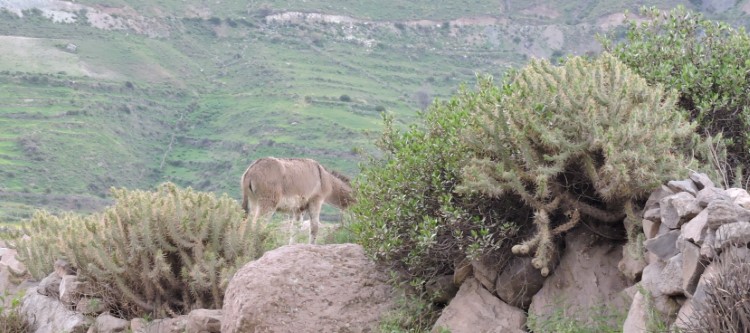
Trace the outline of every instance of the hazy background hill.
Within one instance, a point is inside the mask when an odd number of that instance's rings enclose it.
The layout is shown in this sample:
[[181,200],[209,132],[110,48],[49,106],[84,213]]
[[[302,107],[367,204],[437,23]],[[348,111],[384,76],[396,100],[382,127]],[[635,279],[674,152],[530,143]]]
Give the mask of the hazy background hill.
[[311,157],[351,175],[357,174],[358,151],[373,151],[383,111],[393,112],[403,125],[412,123],[416,113],[437,98],[446,99],[463,83],[474,85],[476,73],[500,76],[509,68],[520,66],[531,57],[556,58],[599,51],[594,34],[619,31],[625,10],[635,14],[644,3],[670,9],[680,4],[737,25],[749,24],[750,1],[474,1],[323,1],[315,0],[250,2],[246,1],[116,0],[103,1],[0,0],[0,133],[0,222],[25,218],[34,208],[92,210],[107,204],[108,187],[150,188],[163,181],[239,197],[239,177],[253,160],[265,155]]

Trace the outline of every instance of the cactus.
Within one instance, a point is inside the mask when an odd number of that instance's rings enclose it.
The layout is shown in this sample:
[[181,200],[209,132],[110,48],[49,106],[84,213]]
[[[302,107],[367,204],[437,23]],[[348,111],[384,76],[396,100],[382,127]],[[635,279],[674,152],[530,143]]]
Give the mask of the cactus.
[[111,190],[117,203],[102,213],[86,216],[66,215],[60,218],[39,211],[28,223],[29,240],[18,240],[21,258],[36,278],[42,277],[51,270],[53,261],[60,257],[66,258],[78,271],[79,277],[90,282],[114,309],[125,317],[140,316],[146,314],[159,317],[181,314],[196,308],[221,308],[223,300],[223,294],[230,278],[239,266],[261,255],[265,232],[248,229],[242,235],[238,231],[243,220],[242,211],[236,201],[224,195],[218,199],[212,194],[177,188],[174,184],[164,183],[154,192],[119,189]]
[[[622,222],[633,201],[642,198],[666,179],[673,179],[683,172],[687,163],[676,147],[687,142],[695,129],[675,107],[675,94],[664,92],[660,86],[652,86],[612,56],[606,53],[592,61],[581,58],[571,58],[558,68],[545,61],[535,61],[514,75],[511,83],[496,88],[488,78],[480,82],[480,98],[474,109],[481,120],[477,129],[469,133],[466,138],[475,151],[475,156],[464,169],[462,190],[472,192],[476,191],[495,197],[508,194],[517,196],[536,211],[534,221],[538,231],[533,237],[513,247],[514,254],[534,254],[533,265],[546,276],[551,271],[554,254],[553,237],[573,227],[582,219],[600,223]],[[552,228],[551,216],[563,221]]]

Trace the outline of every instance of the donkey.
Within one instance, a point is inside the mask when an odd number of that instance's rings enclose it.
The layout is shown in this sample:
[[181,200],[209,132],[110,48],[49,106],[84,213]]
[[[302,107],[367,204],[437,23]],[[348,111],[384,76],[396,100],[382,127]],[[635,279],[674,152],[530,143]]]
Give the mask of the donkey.
[[345,209],[354,202],[353,192],[348,178],[334,171],[329,171],[316,161],[311,159],[297,158],[283,158],[265,157],[257,160],[250,165],[241,178],[243,197],[242,206],[246,215],[246,224],[250,216],[248,204],[252,205],[252,225],[256,226],[259,219],[269,219],[277,211],[291,213],[293,217],[290,223],[290,229],[292,233],[289,244],[293,243],[294,235],[293,229],[295,221],[302,218],[306,211],[310,217],[309,243],[314,244],[317,237],[320,213],[323,203],[328,203],[341,209]]

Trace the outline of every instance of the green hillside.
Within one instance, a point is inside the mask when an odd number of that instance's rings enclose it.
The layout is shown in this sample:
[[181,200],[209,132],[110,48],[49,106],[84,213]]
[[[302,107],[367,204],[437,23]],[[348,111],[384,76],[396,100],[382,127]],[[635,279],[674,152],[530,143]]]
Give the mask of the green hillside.
[[[357,174],[358,151],[372,151],[383,110],[394,113],[403,126],[412,122],[417,112],[436,99],[448,97],[462,84],[473,84],[478,73],[497,76],[533,57],[554,57],[598,51],[594,35],[617,27],[625,10],[636,12],[642,2],[502,1],[413,1],[409,2],[269,1],[258,4],[243,1],[105,0],[75,1],[76,9],[64,12],[51,1],[35,1],[39,8],[33,9],[23,0],[0,1],[0,78],[0,221],[13,221],[26,217],[34,208],[94,210],[108,204],[109,187],[149,188],[168,180],[183,186],[240,196],[238,179],[252,160],[265,155],[311,157],[351,175]],[[660,1],[648,3],[668,8],[681,4],[733,22],[747,22],[748,0],[726,6],[722,1]],[[293,12],[327,14],[304,16]]]

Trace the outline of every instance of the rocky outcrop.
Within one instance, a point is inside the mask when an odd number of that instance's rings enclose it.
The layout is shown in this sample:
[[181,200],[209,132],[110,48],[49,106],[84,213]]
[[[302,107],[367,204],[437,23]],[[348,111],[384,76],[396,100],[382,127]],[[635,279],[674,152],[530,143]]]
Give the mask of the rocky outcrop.
[[653,204],[644,212],[643,229],[647,239],[645,243],[646,253],[649,263],[642,271],[642,278],[638,286],[639,292],[633,300],[624,327],[624,332],[645,332],[649,329],[645,312],[656,310],[668,323],[680,328],[691,317],[695,306],[702,302],[701,291],[705,284],[709,283],[714,259],[723,252],[747,249],[750,239],[750,196],[745,190],[736,188],[724,190],[716,187],[705,174],[693,173],[689,179],[670,182],[667,187],[669,191],[655,191],[649,201]]
[[267,252],[261,258],[242,267],[231,280],[225,294],[221,332],[225,333],[246,332],[360,332],[376,331],[382,315],[393,307],[392,287],[387,283],[388,275],[366,257],[362,247],[354,244],[339,244],[335,245],[289,245]]

